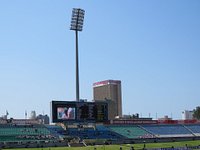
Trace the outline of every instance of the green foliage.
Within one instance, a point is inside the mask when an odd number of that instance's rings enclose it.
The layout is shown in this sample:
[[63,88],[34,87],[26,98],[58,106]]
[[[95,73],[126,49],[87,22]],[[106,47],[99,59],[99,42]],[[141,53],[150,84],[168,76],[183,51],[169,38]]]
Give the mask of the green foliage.
[[200,106],[196,107],[196,109],[194,109],[193,117],[196,119],[200,120]]

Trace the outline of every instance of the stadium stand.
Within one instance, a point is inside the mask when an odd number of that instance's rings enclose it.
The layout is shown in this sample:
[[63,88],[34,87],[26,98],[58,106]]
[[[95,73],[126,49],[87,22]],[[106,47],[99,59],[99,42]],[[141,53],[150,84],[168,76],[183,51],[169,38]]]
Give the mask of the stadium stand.
[[159,124],[119,124],[121,125],[113,124],[94,124],[96,123],[88,124],[61,124],[61,123],[54,125],[45,125],[37,123],[33,120],[29,120],[29,122],[27,125],[27,121],[21,120],[15,121],[15,125],[12,120],[1,120],[0,127],[0,148],[25,147],[37,147],[60,146],[83,146],[97,144],[109,144],[113,143],[117,144],[132,143],[140,143],[144,141],[149,142],[153,142],[187,140],[191,140],[200,139],[200,124]]
[[193,134],[187,129],[182,125],[176,124],[178,125],[140,125],[148,131],[152,133],[157,137],[186,137],[193,136]]
[[187,129],[191,131],[195,136],[200,136],[200,124],[191,124],[189,125],[184,125]]
[[41,140],[52,139],[55,137],[51,135],[49,130],[45,127],[42,125],[28,125],[4,124],[0,124],[0,142],[4,142],[23,141]]
[[62,138],[67,135],[66,131],[60,126],[54,125],[45,125],[45,126],[51,133],[52,134],[57,137],[60,138]]
[[95,128],[68,128],[67,131],[68,131],[68,135],[73,136],[80,137],[78,138],[85,139],[120,139],[124,137],[114,132],[109,130],[109,129],[104,126],[96,126],[96,130]]
[[138,126],[110,126],[109,128],[113,131],[127,138],[150,138],[154,136],[152,135]]

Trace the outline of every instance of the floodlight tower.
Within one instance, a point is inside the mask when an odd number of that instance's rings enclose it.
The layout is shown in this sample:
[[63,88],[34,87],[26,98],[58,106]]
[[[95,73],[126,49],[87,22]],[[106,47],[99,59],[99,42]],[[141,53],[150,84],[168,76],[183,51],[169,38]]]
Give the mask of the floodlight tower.
[[78,31],[82,31],[84,18],[85,11],[83,9],[77,8],[73,8],[72,13],[71,25],[70,30],[74,30],[75,31],[76,41],[76,101],[79,101],[80,100],[79,95],[79,70],[78,55]]

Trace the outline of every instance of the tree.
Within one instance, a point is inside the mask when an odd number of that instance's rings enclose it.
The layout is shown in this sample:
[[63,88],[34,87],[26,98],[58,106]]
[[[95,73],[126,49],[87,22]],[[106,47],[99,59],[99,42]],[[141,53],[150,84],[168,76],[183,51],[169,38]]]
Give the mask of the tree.
[[194,114],[193,112],[193,117],[196,119],[200,120],[200,106],[197,106],[196,109],[193,110]]

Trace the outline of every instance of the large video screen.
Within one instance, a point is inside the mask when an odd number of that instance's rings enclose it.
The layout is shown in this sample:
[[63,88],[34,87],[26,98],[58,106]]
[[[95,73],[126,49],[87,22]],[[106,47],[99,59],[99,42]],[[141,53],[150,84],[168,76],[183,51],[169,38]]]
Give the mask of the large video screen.
[[60,119],[71,119],[75,120],[75,108],[73,107],[57,107],[57,118]]
[[106,102],[85,102],[67,101],[52,101],[51,104],[51,114],[52,122],[86,122],[103,122],[108,120],[108,106]]

